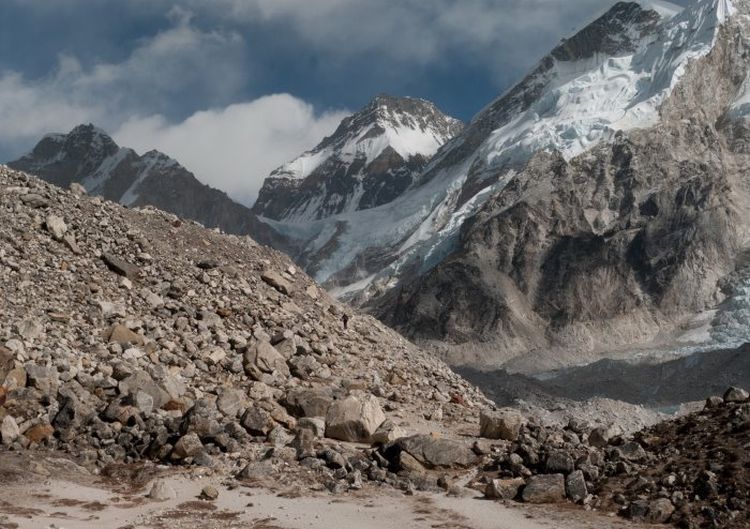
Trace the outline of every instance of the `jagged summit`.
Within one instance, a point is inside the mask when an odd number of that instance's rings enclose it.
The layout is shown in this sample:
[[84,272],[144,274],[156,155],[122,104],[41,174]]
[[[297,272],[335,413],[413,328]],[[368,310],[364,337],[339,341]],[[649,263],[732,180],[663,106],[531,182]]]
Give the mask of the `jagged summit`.
[[81,124],[66,134],[46,134],[29,153],[8,165],[13,168],[28,172],[56,185],[67,188],[73,182],[81,183],[88,192],[128,206],[151,205],[188,219],[195,220],[208,227],[218,227],[229,233],[250,235],[260,242],[285,249],[285,240],[257,218],[249,209],[233,201],[224,193],[199,182],[194,175],[175,160],[160,151],[152,150],[140,156],[132,149],[120,146],[103,130],[91,124]]
[[378,95],[358,112],[344,119],[334,133],[312,150],[274,171],[264,184],[253,210],[258,214],[272,219],[293,222],[302,222],[324,218],[347,211],[372,208],[392,200],[412,184],[414,177],[441,146],[461,130],[461,122],[444,114],[432,103],[422,99]]

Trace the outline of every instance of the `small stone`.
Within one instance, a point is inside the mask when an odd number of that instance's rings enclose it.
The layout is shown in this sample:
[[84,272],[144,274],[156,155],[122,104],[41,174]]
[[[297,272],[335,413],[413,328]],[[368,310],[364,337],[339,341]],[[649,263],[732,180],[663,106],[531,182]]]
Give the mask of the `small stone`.
[[492,479],[487,485],[485,489],[485,496],[492,499],[511,500],[516,498],[520,489],[525,485],[525,480],[522,478],[514,478],[510,479]]
[[177,494],[174,488],[164,479],[155,480],[149,493],[148,494],[148,498],[152,500],[162,502],[176,499]]
[[724,398],[717,396],[712,396],[707,398],[705,405],[705,409],[714,409],[719,407],[724,404]]
[[723,400],[728,403],[743,402],[750,398],[750,394],[743,389],[736,387],[731,387],[725,392]]
[[62,218],[53,214],[47,216],[45,223],[45,226],[55,240],[62,241],[65,234],[67,230],[67,226]]
[[0,438],[2,441],[3,445],[10,446],[20,435],[20,430],[14,418],[10,415],[6,415],[0,424]]
[[140,274],[140,268],[110,253],[103,253],[102,258],[110,270],[131,280],[136,280]]
[[209,485],[202,488],[200,495],[200,499],[211,501],[218,499],[219,495],[219,491],[213,486]]
[[18,324],[18,332],[20,336],[26,340],[33,340],[39,337],[43,333],[44,329],[43,325],[35,319],[25,319]]

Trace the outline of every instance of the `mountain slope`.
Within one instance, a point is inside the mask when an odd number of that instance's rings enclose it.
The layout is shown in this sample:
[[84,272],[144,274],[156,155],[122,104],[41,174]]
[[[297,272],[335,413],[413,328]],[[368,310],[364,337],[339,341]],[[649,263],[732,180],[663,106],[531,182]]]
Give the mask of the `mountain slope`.
[[[743,105],[748,69],[746,38],[750,35],[745,17],[750,11],[747,2],[703,1],[697,3],[658,29],[656,40],[646,48],[645,57],[667,49],[661,40],[684,27],[687,31],[672,46],[696,59],[680,66],[679,80],[672,79],[655,115],[649,117],[638,130],[616,133],[606,142],[572,158],[567,154],[565,137],[556,152],[535,154],[527,165],[509,176],[507,184],[480,208],[463,228],[450,256],[422,276],[406,282],[373,303],[378,314],[416,339],[451,341],[453,361],[536,371],[594,360],[602,353],[652,342],[668,351],[679,338],[686,351],[722,346],[737,346],[746,341],[746,260],[750,219],[748,128]],[[711,48],[697,55],[695,42],[709,42]]]
[[647,10],[635,3],[618,2],[610,11],[553,50],[521,82],[482,110],[459,135],[442,147],[415,182],[393,201],[375,208],[341,213],[318,221],[294,224],[271,224],[300,243],[306,268],[336,293],[361,303],[394,287],[400,281],[426,273],[454,249],[461,226],[493,195],[501,190],[538,150],[559,151],[567,160],[603,142],[611,141],[617,131],[654,126],[659,120],[659,108],[683,76],[688,63],[711,52],[718,29],[729,13],[730,4],[723,1],[702,1],[682,13]]
[[201,183],[186,169],[176,161],[157,151],[150,151],[141,156],[131,149],[118,146],[105,132],[90,124],[77,126],[69,134],[50,134],[44,137],[31,152],[8,165],[13,168],[31,173],[59,186],[67,187],[74,182],[82,184],[88,192],[128,206],[150,205],[200,223],[208,227],[218,227],[229,233],[251,235],[261,243],[286,248],[284,239],[256,217],[249,209],[233,201],[224,193]]
[[372,208],[391,201],[412,184],[414,179],[441,145],[460,132],[462,125],[459,121],[443,114],[431,103],[420,99],[379,95],[363,109],[342,121],[337,130],[312,150],[274,171],[264,183],[253,211],[259,215],[279,221],[296,223],[322,219],[340,213]]

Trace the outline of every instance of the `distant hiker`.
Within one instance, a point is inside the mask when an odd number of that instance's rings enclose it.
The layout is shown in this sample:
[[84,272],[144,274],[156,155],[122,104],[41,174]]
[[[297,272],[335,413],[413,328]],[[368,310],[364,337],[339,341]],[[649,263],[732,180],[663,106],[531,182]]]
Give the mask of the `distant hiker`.
[[342,316],[342,318],[344,329],[348,329],[348,326],[349,318],[348,314],[344,313]]

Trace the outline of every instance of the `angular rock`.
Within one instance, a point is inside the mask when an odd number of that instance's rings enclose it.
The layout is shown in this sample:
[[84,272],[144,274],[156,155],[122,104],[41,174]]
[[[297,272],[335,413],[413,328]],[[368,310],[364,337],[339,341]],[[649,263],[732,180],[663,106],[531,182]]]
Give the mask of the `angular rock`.
[[12,444],[20,435],[20,430],[14,418],[10,415],[6,415],[0,424],[0,439],[3,445],[8,446]]
[[356,396],[352,395],[342,400],[334,401],[329,408],[326,417],[326,437],[351,442],[362,442],[369,443],[378,427],[386,420],[385,416],[376,397],[370,395]]
[[574,471],[575,463],[570,455],[562,451],[552,451],[547,457],[545,464],[545,472],[549,474],[556,474],[558,473],[566,475]]
[[608,446],[610,441],[614,435],[614,433],[611,428],[601,427],[597,427],[590,432],[588,436],[588,441],[590,445],[595,447],[602,448]]
[[576,470],[568,475],[565,480],[565,490],[568,498],[575,502],[583,501],[588,496],[588,491],[585,479],[584,474],[581,470]]
[[750,398],[750,393],[741,388],[735,387],[730,387],[725,393],[723,398],[725,402],[731,403],[738,402],[744,402]]
[[113,254],[104,252],[102,255],[102,259],[110,270],[133,281],[139,278],[140,272],[140,267],[130,263],[123,259],[118,257]]
[[122,395],[129,395],[135,397],[139,392],[143,392],[149,395],[153,400],[153,407],[159,409],[170,400],[169,394],[164,390],[144,371],[136,371],[135,373],[120,381],[118,385],[118,389]]
[[302,388],[296,388],[289,391],[284,398],[283,403],[287,410],[293,415],[297,417],[326,417],[329,408],[334,400],[330,391]]
[[180,438],[175,444],[172,454],[172,459],[183,459],[189,457],[196,457],[204,451],[204,447],[199,437],[196,433],[188,433]]
[[177,498],[177,494],[174,488],[164,479],[156,479],[154,482],[148,494],[148,498],[154,501],[169,501]]
[[224,389],[217,400],[217,408],[226,416],[232,418],[236,417],[239,412],[244,406],[247,399],[245,393],[239,390],[233,389]]
[[252,435],[261,436],[265,436],[269,434],[274,425],[274,423],[269,413],[263,409],[254,406],[247,409],[241,420],[241,425]]
[[378,428],[373,435],[371,440],[373,444],[386,444],[406,436],[406,431],[389,420],[385,420]]
[[509,479],[494,479],[487,483],[485,490],[485,496],[492,499],[511,500],[516,498],[520,490],[525,484],[525,480],[522,478],[513,478]]
[[53,214],[49,214],[45,221],[45,226],[47,230],[52,236],[56,241],[61,241],[65,235],[67,230],[67,226],[63,219],[58,216]]
[[522,498],[524,502],[541,504],[544,503],[556,503],[564,500],[566,495],[565,482],[565,477],[561,474],[551,474],[547,475],[539,475],[530,477],[522,492]]
[[244,355],[243,363],[246,374],[258,380],[262,373],[269,373],[277,372],[286,377],[290,376],[290,372],[286,362],[282,355],[266,340],[261,340],[247,350]]
[[395,443],[402,451],[406,451],[427,468],[439,468],[468,467],[476,463],[478,459],[470,447],[463,443],[430,435],[416,435],[410,437],[399,439]]
[[283,294],[287,295],[291,295],[293,289],[292,284],[275,271],[271,270],[262,273],[261,278],[264,282],[271,286],[275,289]]
[[480,414],[480,436],[485,438],[494,439],[501,439],[509,441],[515,441],[518,437],[521,428],[525,422],[524,417],[517,411],[510,409],[502,409],[497,411],[489,410],[482,410]]

